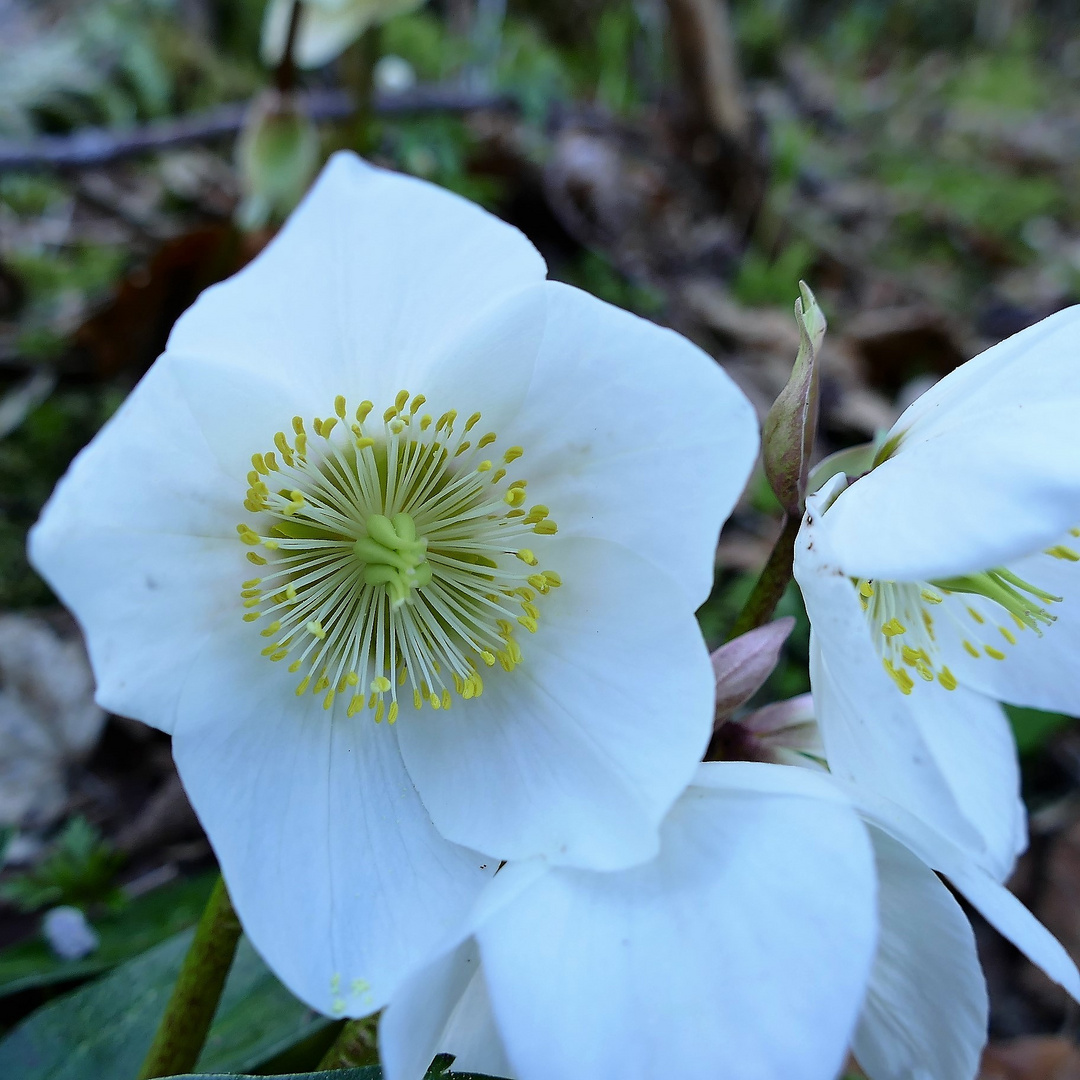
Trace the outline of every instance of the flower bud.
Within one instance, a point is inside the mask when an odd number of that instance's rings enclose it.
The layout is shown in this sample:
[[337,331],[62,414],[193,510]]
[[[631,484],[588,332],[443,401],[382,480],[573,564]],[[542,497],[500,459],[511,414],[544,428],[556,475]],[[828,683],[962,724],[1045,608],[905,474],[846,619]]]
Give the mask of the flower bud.
[[800,282],[800,298],[795,301],[795,314],[800,330],[801,343],[790,379],[768,413],[763,430],[763,454],[765,471],[774,492],[787,514],[793,516],[800,514],[806,490],[808,468],[818,422],[819,376],[816,360],[826,328],[826,320],[811,291],[804,282]]

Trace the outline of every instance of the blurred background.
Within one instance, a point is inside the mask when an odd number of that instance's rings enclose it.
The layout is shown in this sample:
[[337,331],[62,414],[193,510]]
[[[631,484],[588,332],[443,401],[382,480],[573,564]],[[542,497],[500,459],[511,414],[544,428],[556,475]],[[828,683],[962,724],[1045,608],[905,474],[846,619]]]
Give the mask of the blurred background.
[[[319,0],[294,26],[292,0],[227,0],[0,0],[0,851],[0,1075],[37,1079],[134,1074],[101,1044],[102,1032],[133,1020],[110,1003],[120,982],[87,982],[111,971],[132,994],[164,994],[213,879],[213,857],[175,777],[167,737],[97,709],[78,631],[25,560],[25,534],[61,473],[162,350],[173,322],[203,288],[237,270],[266,243],[328,154],[343,146],[461,193],[521,228],[548,260],[551,275],[687,335],[719,360],[763,413],[788,377],[799,339],[791,310],[800,277],[812,285],[831,323],[824,347],[820,455],[872,438],[928,385],[980,350],[1080,298],[1080,9],[1074,0],[420,0]],[[1013,709],[1031,818],[1032,843],[1012,885],[1080,960],[1080,731],[1072,718]],[[979,939],[992,993],[992,1040],[983,1080],[1080,1079],[1079,1025],[1062,994],[983,925]],[[250,951],[243,952],[202,1064],[207,1068],[278,1073],[316,1061],[336,1029],[292,1000]],[[721,538],[716,591],[699,616],[712,645],[723,639],[777,533],[777,508],[759,476]],[[800,620],[766,698],[806,690],[807,623],[793,591],[780,609]],[[316,19],[345,11],[364,32],[338,34],[319,55],[310,37]],[[81,1027],[55,1011],[63,995],[80,994]],[[69,904],[82,911],[70,923],[44,913]],[[41,1049],[54,1035],[65,1051],[50,1058]]]

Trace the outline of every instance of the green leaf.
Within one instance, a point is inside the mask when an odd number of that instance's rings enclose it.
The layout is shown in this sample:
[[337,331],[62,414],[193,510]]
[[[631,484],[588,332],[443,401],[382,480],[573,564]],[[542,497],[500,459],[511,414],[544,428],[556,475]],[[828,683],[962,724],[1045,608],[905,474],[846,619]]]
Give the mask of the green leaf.
[[1072,718],[1058,713],[1046,712],[1037,709],[1005,705],[1020,755],[1027,755],[1039,750],[1048,742],[1051,736],[1074,722]]
[[[100,979],[38,1009],[0,1042],[0,1076],[16,1076],[23,1080],[128,1080],[137,1072],[156,1029],[194,932],[189,929],[167,940]],[[316,1013],[294,998],[274,977],[246,940],[242,940],[198,1067],[207,1071],[238,1072],[256,1067],[332,1021]]]
[[217,875],[212,873],[173,882],[131,901],[122,911],[91,921],[101,944],[93,953],[79,960],[63,960],[56,956],[43,939],[39,938],[0,949],[0,997],[28,989],[97,975],[145,951],[169,937],[195,924],[205,904]]

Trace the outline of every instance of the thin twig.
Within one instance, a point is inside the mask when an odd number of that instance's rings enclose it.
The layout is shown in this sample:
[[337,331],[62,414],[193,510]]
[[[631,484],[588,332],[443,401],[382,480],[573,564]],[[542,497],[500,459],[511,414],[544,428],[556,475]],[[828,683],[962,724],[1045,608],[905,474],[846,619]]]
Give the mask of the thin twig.
[[[242,127],[249,110],[249,102],[235,102],[186,117],[156,122],[127,130],[87,128],[62,136],[43,135],[27,140],[0,139],[0,171],[52,168],[83,168],[100,166],[125,158],[235,136]],[[461,113],[480,111],[517,112],[519,103],[507,95],[476,92],[453,85],[434,84],[391,93],[376,93],[373,108],[376,115],[388,117],[430,112]],[[298,103],[315,122],[338,121],[352,117],[355,107],[351,94],[344,90],[316,90],[296,94]]]
[[296,68],[294,53],[303,6],[300,0],[293,0],[289,23],[283,53],[275,72],[275,85],[280,94],[289,94],[295,89],[296,79]]

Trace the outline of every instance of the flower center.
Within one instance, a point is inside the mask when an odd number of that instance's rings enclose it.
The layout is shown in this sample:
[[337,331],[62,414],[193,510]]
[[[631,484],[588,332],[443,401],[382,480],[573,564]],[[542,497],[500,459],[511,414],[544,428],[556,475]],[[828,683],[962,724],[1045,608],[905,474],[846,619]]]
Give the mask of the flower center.
[[274,435],[275,451],[254,454],[244,506],[254,517],[236,529],[262,575],[243,582],[241,595],[247,623],[268,620],[260,635],[271,640],[261,653],[301,676],[295,692],[322,694],[324,708],[331,709],[338,695],[349,694],[348,716],[370,708],[376,721],[398,719],[398,689],[408,687],[415,707],[450,708],[454,694],[467,700],[483,693],[482,669],[497,664],[509,673],[523,661],[517,630],[536,631],[540,617],[537,599],[562,583],[557,573],[542,569],[526,538],[558,531],[545,505],[525,509],[527,480],[508,478],[507,467],[523,455],[522,447],[509,447],[496,459],[484,456],[497,441],[495,432],[471,436],[482,415],[474,412],[457,430],[458,413],[452,409],[436,419],[421,411],[426,397],[402,390],[378,422],[368,422],[374,404],[364,400],[350,416],[345,397],[336,397],[333,417],[313,419],[311,436],[301,416],[292,418],[292,440],[281,430]]
[[[1029,629],[1038,636],[1057,619],[1046,606],[1063,600],[1002,567],[984,572],[924,582],[909,583],[863,579],[854,582],[885,669],[902,693],[910,695],[918,680],[937,683],[951,691],[959,684],[943,658],[954,641],[973,659],[984,657],[1000,661],[1006,660],[1008,646],[1016,644],[1017,634]],[[1080,553],[1061,543],[1044,551],[1047,556],[1070,562],[1080,562]],[[1080,529],[1072,529],[1071,534],[1080,538]]]

